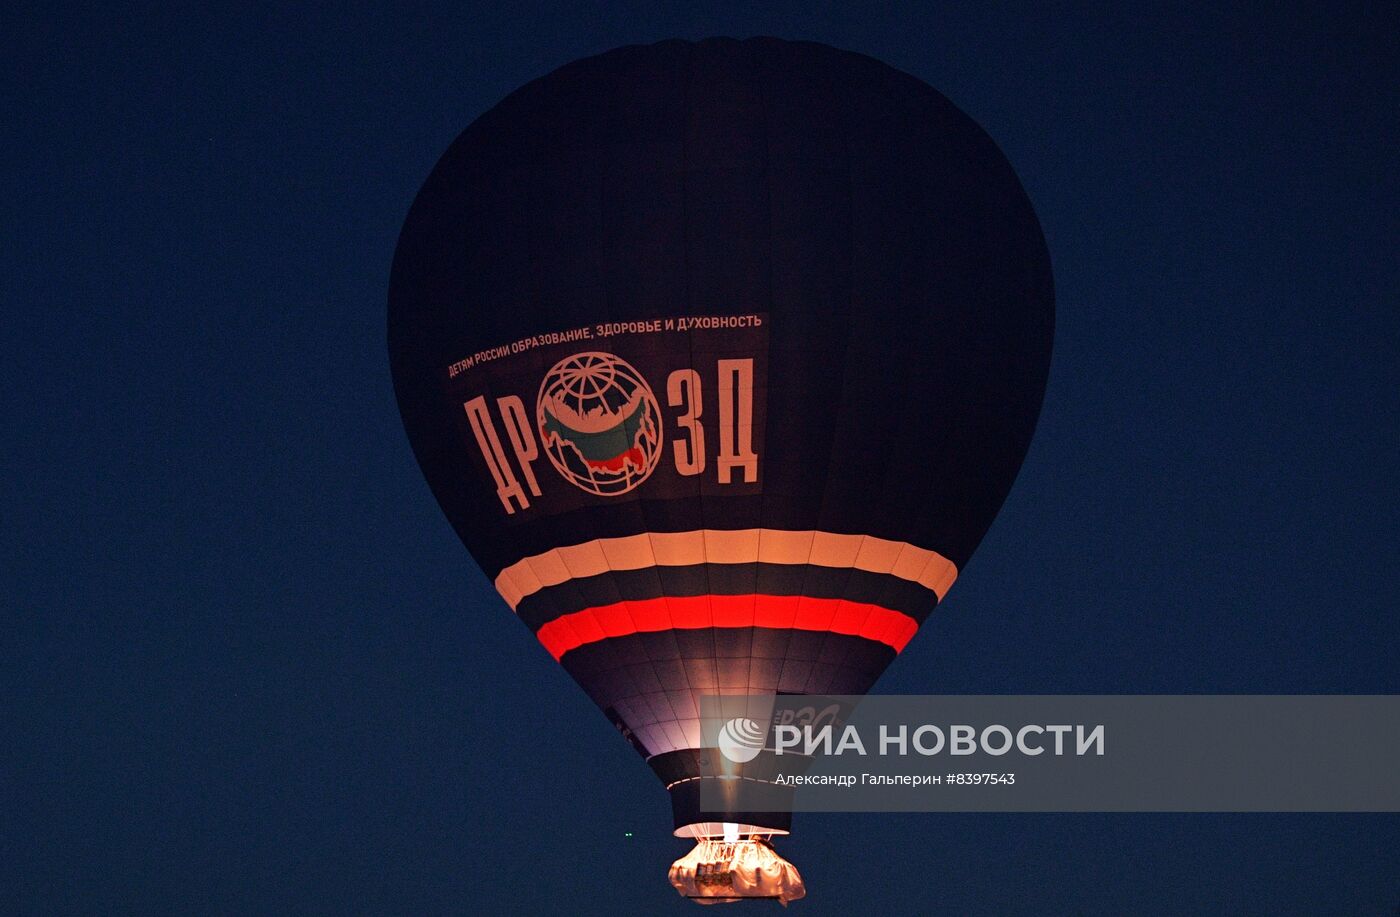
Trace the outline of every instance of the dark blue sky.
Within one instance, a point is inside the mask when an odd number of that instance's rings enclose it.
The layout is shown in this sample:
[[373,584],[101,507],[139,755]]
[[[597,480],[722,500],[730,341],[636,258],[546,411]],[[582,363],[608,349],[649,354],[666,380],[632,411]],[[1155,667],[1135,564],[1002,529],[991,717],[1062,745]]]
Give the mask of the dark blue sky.
[[[397,417],[384,350],[385,294],[393,245],[413,194],[451,138],[511,89],[576,57],[666,37],[769,34],[822,41],[874,55],[931,83],[987,128],[1018,170],[1040,215],[1055,263],[1060,314],[1055,359],[1038,438],[1004,512],[946,602],[877,687],[885,693],[1400,693],[1400,206],[1400,78],[1394,13],[1383,4],[1131,6],[1101,16],[1029,5],[964,4],[880,13],[852,4],[619,4],[573,9],[514,4],[387,5],[378,12],[309,9],[9,8],[0,21],[6,216],[0,241],[3,575],[3,838],[0,910],[6,913],[695,913],[666,886],[665,868],[687,845],[669,837],[669,802],[647,767],[506,609],[456,540],[422,481]],[[1400,901],[1400,815],[804,815],[784,847],[810,883],[803,914],[1390,914]]]

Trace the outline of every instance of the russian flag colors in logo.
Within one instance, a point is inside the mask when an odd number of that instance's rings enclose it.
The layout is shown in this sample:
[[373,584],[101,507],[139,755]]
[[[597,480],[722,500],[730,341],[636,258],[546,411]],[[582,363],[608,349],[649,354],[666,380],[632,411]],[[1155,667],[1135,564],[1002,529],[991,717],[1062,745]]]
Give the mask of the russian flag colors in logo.
[[660,410],[651,389],[636,369],[616,355],[599,352],[585,352],[566,357],[549,370],[542,382],[537,403],[537,424],[544,449],[562,477],[584,490],[600,496],[615,495],[632,490],[650,475],[660,457]]

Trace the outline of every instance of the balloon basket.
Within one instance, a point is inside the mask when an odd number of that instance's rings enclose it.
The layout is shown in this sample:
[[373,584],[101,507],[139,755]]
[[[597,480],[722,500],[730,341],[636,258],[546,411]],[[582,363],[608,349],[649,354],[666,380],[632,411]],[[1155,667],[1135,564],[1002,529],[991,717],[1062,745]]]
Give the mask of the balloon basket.
[[670,882],[680,895],[701,904],[733,903],[748,900],[776,900],[784,905],[805,895],[805,886],[797,869],[774,850],[765,836],[739,839],[701,838],[690,853],[673,863],[669,872]]

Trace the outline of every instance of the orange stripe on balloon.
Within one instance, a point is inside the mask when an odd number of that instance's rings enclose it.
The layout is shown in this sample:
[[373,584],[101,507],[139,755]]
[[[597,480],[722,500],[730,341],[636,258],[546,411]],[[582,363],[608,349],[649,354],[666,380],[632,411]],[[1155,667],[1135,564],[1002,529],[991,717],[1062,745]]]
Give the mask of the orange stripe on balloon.
[[569,581],[619,571],[678,566],[757,563],[851,569],[886,575],[922,585],[942,599],[957,576],[957,566],[939,553],[912,545],[861,534],[843,534],[809,530],[795,531],[768,529],[721,530],[706,529],[686,532],[648,533],[595,540],[558,548],[528,557],[504,568],[495,579],[497,589],[513,611],[526,596]]
[[[564,615],[545,624],[537,632],[538,639],[556,660],[575,648],[609,638],[674,629],[696,629],[731,626],[752,626],[836,633],[882,642],[900,653],[918,630],[918,622],[906,614],[874,605],[841,599],[752,595],[708,595],[637,600],[592,608]],[[744,620],[744,625],[727,623]]]

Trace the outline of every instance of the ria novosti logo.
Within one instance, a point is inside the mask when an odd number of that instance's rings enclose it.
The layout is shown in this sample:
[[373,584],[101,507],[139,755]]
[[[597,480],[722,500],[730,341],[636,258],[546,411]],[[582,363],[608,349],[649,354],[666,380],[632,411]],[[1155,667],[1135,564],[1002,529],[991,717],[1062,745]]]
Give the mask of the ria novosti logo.
[[751,762],[763,751],[767,736],[768,730],[757,721],[744,717],[737,717],[729,720],[719,729],[717,745],[722,754],[732,762],[740,764]]

